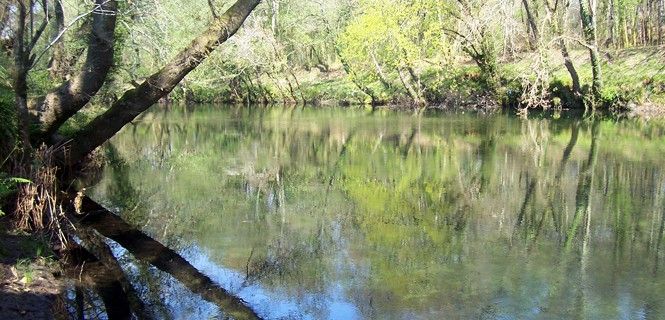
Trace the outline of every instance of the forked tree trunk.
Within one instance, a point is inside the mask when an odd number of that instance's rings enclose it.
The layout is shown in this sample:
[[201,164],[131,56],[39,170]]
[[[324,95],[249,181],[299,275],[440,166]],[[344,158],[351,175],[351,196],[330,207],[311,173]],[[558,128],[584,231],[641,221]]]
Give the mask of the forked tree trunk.
[[76,133],[68,144],[68,153],[66,159],[64,153],[59,154],[59,159],[69,164],[76,163],[119,131],[123,126],[131,121],[171,91],[186,75],[203,62],[217,46],[225,41],[237,31],[251,12],[261,0],[239,0],[222,15],[213,21],[210,27],[195,39],[160,70],[149,77],[136,88],[126,91],[107,111],[90,122],[80,132]]
[[38,122],[38,129],[36,135],[33,139],[37,142],[47,140],[68,119],[86,105],[102,86],[113,62],[114,42],[114,33],[116,22],[116,13],[117,5],[115,0],[96,0],[92,20],[90,37],[88,41],[86,60],[80,72],[51,92],[43,98],[37,99],[35,106],[31,106],[31,112]]

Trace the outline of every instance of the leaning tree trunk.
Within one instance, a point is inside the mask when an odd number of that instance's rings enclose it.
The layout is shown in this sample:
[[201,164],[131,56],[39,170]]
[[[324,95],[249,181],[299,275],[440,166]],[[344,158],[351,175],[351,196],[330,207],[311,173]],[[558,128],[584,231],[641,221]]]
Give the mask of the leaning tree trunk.
[[33,139],[38,142],[48,140],[64,122],[86,105],[102,86],[113,63],[114,41],[114,35],[117,5],[115,0],[95,0],[95,7],[92,12],[92,28],[88,42],[87,54],[84,65],[79,73],[42,98],[37,99],[35,106],[31,106],[31,112],[38,122],[38,129],[36,135]]
[[213,21],[210,27],[195,39],[160,70],[149,77],[137,87],[127,91],[104,113],[93,120],[84,128],[73,136],[72,140],[68,143],[68,153],[65,159],[65,153],[58,154],[59,159],[65,163],[70,164],[78,162],[120,130],[123,126],[131,121],[172,90],[186,75],[203,62],[217,46],[235,34],[247,17],[261,0],[239,0],[222,15]]
[[522,0],[522,1],[526,14],[531,37],[530,36],[530,41],[531,49],[536,49],[538,45],[539,39],[539,34],[537,26],[535,20],[528,2],[528,0]]
[[373,50],[371,53],[370,51],[370,56],[375,67],[377,74],[378,78],[385,90],[390,90],[392,89],[391,85],[386,76],[379,62],[376,57],[376,55]]
[[577,95],[581,94],[581,89],[579,77],[573,62],[569,54],[565,40],[563,38],[559,40],[559,45],[562,55],[564,59],[564,65],[571,77],[572,83],[572,89],[574,94]]
[[564,60],[564,64],[571,78],[573,93],[577,96],[581,94],[581,87],[578,73],[577,72],[572,59],[570,56],[564,36],[564,31],[561,25],[561,17],[556,13],[559,7],[556,1],[552,5],[549,1],[545,1],[545,10],[547,11],[547,15],[553,17],[550,21],[552,30],[558,39],[557,44]]

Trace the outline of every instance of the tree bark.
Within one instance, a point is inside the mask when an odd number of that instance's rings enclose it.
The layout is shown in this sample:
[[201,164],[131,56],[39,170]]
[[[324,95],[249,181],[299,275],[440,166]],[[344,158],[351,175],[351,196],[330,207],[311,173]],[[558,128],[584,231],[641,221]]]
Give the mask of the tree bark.
[[602,77],[598,49],[596,29],[596,19],[595,10],[596,12],[595,0],[587,0],[585,5],[585,0],[579,0],[580,12],[584,36],[589,53],[592,67],[592,92],[594,99],[599,99],[602,85]]
[[278,21],[279,9],[279,1],[281,0],[272,0],[271,3],[271,30],[273,34],[273,35],[277,35],[278,31],[278,25],[279,19]]
[[663,44],[663,31],[665,23],[665,0],[659,0],[658,3],[658,21],[656,25],[658,29],[658,44]]
[[379,80],[383,86],[386,90],[391,90],[391,86],[383,70],[383,69],[378,61],[374,52],[372,52],[374,51],[370,52],[370,56],[372,59],[373,63],[375,66]]
[[400,80],[403,86],[406,90],[407,92],[416,103],[420,103],[420,100],[419,96],[417,92],[413,87],[408,79],[405,77],[401,68],[397,68],[397,72]]
[[66,63],[64,43],[64,38],[56,39],[59,35],[64,33],[65,29],[64,18],[64,9],[61,0],[57,0],[53,2],[54,10],[54,34],[52,40],[53,41],[57,40],[53,47],[53,51],[50,63],[49,64],[49,71],[52,78],[62,80],[64,81],[66,73]]
[[103,114],[94,119],[79,132],[75,134],[69,145],[68,158],[64,159],[64,154],[60,154],[60,159],[70,164],[78,162],[88,154],[119,131],[123,126],[131,121],[161,98],[166,95],[190,72],[202,63],[218,45],[222,43],[235,34],[247,17],[261,0],[239,0],[222,15],[212,23],[208,29],[192,41],[190,45],[178,54],[160,70],[149,77],[136,88],[127,91]]
[[616,46],[616,38],[615,40],[616,34],[616,6],[615,1],[617,0],[609,0],[608,24],[608,33],[609,31],[608,45],[615,46]]
[[114,33],[116,22],[116,15],[117,5],[115,0],[96,0],[93,15],[85,63],[81,71],[70,80],[64,83],[43,98],[37,100],[36,106],[31,108],[31,112],[38,122],[38,132],[34,140],[39,141],[47,140],[64,122],[86,105],[102,86],[113,63],[114,41]]
[[213,19],[218,19],[218,17],[213,0],[207,0],[209,7],[210,8]]
[[345,72],[350,78],[354,85],[363,93],[367,95],[371,98],[372,107],[380,102],[377,96],[372,88],[365,85],[362,82],[346,60],[342,55],[340,49],[338,45],[335,45],[335,51],[338,58],[339,58]]
[[572,80],[572,89],[575,96],[581,96],[581,87],[578,73],[577,72],[568,50],[566,42],[563,36],[564,32],[561,26],[561,16],[556,13],[559,8],[558,1],[555,1],[553,4],[546,0],[544,6],[548,16],[553,17],[550,21],[551,27],[553,32],[558,38],[557,44],[564,60],[564,64]]
[[581,94],[581,87],[579,77],[573,62],[569,54],[566,43],[564,39],[560,39],[559,44],[562,55],[564,59],[564,64],[567,70],[571,77],[572,83],[572,87],[573,93],[577,95]]
[[533,49],[537,48],[539,39],[539,34],[535,19],[532,13],[528,3],[528,0],[522,0],[523,5],[526,13],[527,19],[531,35],[530,40],[531,48]]
[[27,77],[29,69],[29,52],[25,43],[26,11],[26,7],[23,1],[18,1],[16,21],[16,30],[14,36],[13,54],[14,58],[13,83],[13,88],[15,95],[15,100],[19,124],[19,135],[25,148],[30,148],[29,135],[29,125],[27,105]]

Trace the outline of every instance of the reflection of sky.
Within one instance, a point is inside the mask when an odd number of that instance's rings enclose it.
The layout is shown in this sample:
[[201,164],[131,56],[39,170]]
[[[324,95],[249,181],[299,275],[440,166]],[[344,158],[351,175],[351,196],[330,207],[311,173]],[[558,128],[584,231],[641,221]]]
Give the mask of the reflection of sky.
[[[245,277],[242,273],[220,266],[211,261],[207,254],[197,246],[191,246],[180,253],[187,261],[222,287],[244,300],[262,317],[269,319],[320,319],[321,315],[314,315],[302,311],[308,309],[303,305],[316,305],[324,310],[327,319],[357,319],[361,318],[357,309],[345,296],[343,285],[333,282],[325,292],[319,293],[303,293],[300,302],[280,292],[268,290],[257,284],[243,285]],[[194,294],[174,278],[152,266],[148,267],[151,275],[159,282],[160,292],[152,292],[143,281],[137,282],[136,279],[144,280],[139,273],[139,268],[132,261],[127,251],[115,242],[109,241],[111,247],[114,254],[122,263],[124,270],[144,301],[153,301],[156,294],[166,310],[169,318],[178,319],[190,319],[217,318],[221,313],[216,305],[204,300],[199,295]],[[160,306],[147,306],[151,309],[159,309]]]
[[[379,232],[393,232],[395,229],[350,226],[330,212],[320,213],[333,243],[325,243],[325,266],[314,275],[307,274],[308,260],[319,257],[304,249],[304,261],[298,260],[295,269],[302,269],[304,276],[316,277],[314,288],[286,278],[286,289],[261,281],[243,287],[245,276],[236,259],[229,270],[217,256],[225,251],[258,239],[270,243],[278,231],[269,215],[281,208],[275,190],[265,190],[248,183],[228,184],[233,192],[245,187],[249,205],[221,201],[205,208],[226,204],[235,211],[233,218],[267,216],[266,224],[249,219],[242,222],[257,223],[257,230],[268,233],[257,238],[247,237],[244,230],[233,230],[229,226],[223,236],[182,239],[199,243],[180,252],[193,265],[217,283],[245,300],[265,318],[350,319],[384,317],[397,319],[453,318],[532,319],[577,316],[589,319],[620,318],[621,319],[657,318],[665,304],[662,298],[652,298],[665,286],[655,284],[663,276],[649,274],[651,259],[642,251],[647,243],[656,251],[656,264],[661,258],[650,233],[657,233],[664,187],[660,163],[630,162],[610,154],[600,159],[596,182],[593,182],[591,212],[593,213],[588,266],[582,269],[576,260],[580,254],[574,248],[567,262],[560,250],[567,223],[573,218],[578,179],[590,141],[588,129],[583,130],[571,159],[563,169],[562,198],[555,209],[566,215],[555,230],[545,201],[551,195],[545,189],[568,140],[569,132],[548,131],[553,136],[541,142],[552,150],[537,171],[524,163],[531,163],[531,150],[523,146],[532,139],[526,129],[532,125],[548,129],[548,121],[505,122],[508,140],[499,140],[494,170],[495,185],[473,200],[467,209],[460,204],[450,213],[431,211],[436,227],[447,223],[449,227],[457,207],[467,210],[468,224],[458,240],[409,226],[395,230],[403,232],[403,248],[385,239],[385,246]],[[191,140],[203,151],[196,157],[183,156],[189,163],[177,172],[178,157],[167,173],[160,167],[164,156],[149,134],[138,137],[135,147],[119,144],[120,153],[137,154],[141,161],[154,160],[146,174],[141,166],[133,167],[130,175],[143,179],[141,182],[160,191],[157,203],[167,199],[190,210],[185,217],[190,219],[204,209],[177,203],[172,190],[197,187],[196,200],[217,201],[219,185],[207,177],[220,177],[219,166],[229,166],[243,183],[248,177],[241,177],[235,162],[256,164],[248,176],[259,175],[273,164],[272,152],[267,160],[259,156],[245,156],[273,148],[273,140],[280,141],[275,148],[284,154],[294,153],[284,172],[295,196],[286,199],[291,207],[300,212],[318,212],[308,206],[320,199],[312,194],[323,194],[328,189],[318,181],[288,179],[302,167],[307,171],[329,173],[310,152],[309,144],[321,144],[324,151],[337,155],[339,145],[330,142],[336,135],[345,137],[355,124],[359,128],[351,146],[361,149],[382,142],[383,152],[366,153],[351,148],[344,163],[353,175],[357,163],[365,163],[380,179],[402,176],[392,172],[403,164],[434,165],[423,168],[422,181],[437,181],[437,175],[448,176],[446,157],[462,162],[456,170],[466,179],[455,183],[474,186],[474,176],[482,171],[483,157],[475,150],[484,131],[474,127],[485,125],[482,118],[456,123],[456,117],[423,119],[422,153],[407,153],[404,161],[388,162],[383,157],[398,156],[414,120],[411,117],[393,114],[390,123],[385,118],[369,117],[353,118],[349,109],[334,115],[321,114],[323,110],[303,109],[321,116],[310,120],[311,114],[297,114],[287,122],[271,128],[271,117],[259,128],[218,128],[220,113],[207,114],[199,138],[187,139],[184,133],[174,131],[168,136],[169,153],[188,155]],[[163,290],[150,293],[163,298],[166,310],[177,319],[219,317],[219,308],[203,300],[167,275],[156,276]],[[541,214],[545,223],[539,241],[531,234],[538,220],[519,229],[520,234],[511,233],[531,174],[542,179],[529,209],[529,217]],[[294,247],[307,246],[308,224],[315,224],[304,216],[289,222],[304,220],[298,227],[286,229],[303,236],[285,237]],[[237,138],[240,147],[226,147],[211,140],[218,132],[225,130],[224,139]],[[630,259],[622,256],[615,239],[625,236],[627,249],[630,245]],[[634,200],[609,201],[619,196],[608,196],[608,189],[619,189]],[[428,242],[421,240],[433,235],[432,243],[448,250],[424,250],[417,245]],[[625,226],[615,221],[618,210],[630,212]],[[240,118],[239,125],[254,122],[254,114]],[[413,192],[423,192],[427,186],[418,179]],[[533,244],[517,241],[522,237],[534,237]],[[152,174],[164,174],[152,187]],[[411,250],[428,259],[413,259]],[[654,174],[653,183],[640,175]],[[439,137],[452,144],[435,144]],[[377,139],[378,132],[394,137]],[[306,131],[312,121],[318,130]],[[412,286],[406,290],[398,286],[405,283]],[[138,279],[138,269],[129,267]],[[528,255],[519,250],[533,249]],[[348,122],[348,129],[337,122]],[[455,187],[446,185],[454,195]],[[183,122],[173,114],[174,122]],[[265,195],[265,205],[258,205]],[[150,267],[152,274],[161,273]]]
[[356,308],[344,295],[343,287],[339,284],[333,282],[324,293],[305,293],[299,302],[279,292],[270,291],[257,284],[250,284],[243,287],[245,278],[242,273],[220,266],[212,262],[207,255],[199,247],[193,246],[181,252],[182,256],[203,273],[207,275],[214,281],[249,303],[259,315],[267,319],[317,319],[321,316],[305,313],[303,305],[317,304],[325,309],[328,319],[356,319],[360,317]]

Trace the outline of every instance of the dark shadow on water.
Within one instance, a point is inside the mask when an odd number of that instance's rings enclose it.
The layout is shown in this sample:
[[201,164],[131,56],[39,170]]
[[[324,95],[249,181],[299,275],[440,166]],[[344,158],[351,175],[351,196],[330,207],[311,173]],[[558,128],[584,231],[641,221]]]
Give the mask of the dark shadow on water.
[[178,254],[130,225],[86,196],[82,204],[82,210],[85,214],[78,219],[82,226],[95,229],[104,236],[116,242],[122,246],[138,259],[151,264],[161,270],[170,274],[193,292],[201,295],[204,299],[217,305],[227,314],[232,316],[236,319],[255,319],[259,317],[246,303],[212,281],[208,276],[204,275]]

